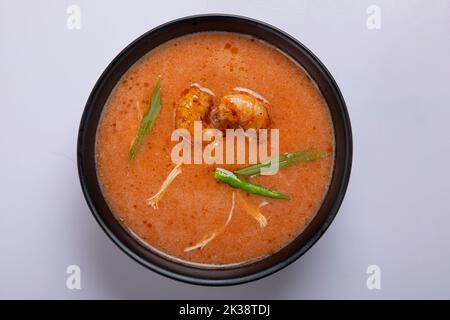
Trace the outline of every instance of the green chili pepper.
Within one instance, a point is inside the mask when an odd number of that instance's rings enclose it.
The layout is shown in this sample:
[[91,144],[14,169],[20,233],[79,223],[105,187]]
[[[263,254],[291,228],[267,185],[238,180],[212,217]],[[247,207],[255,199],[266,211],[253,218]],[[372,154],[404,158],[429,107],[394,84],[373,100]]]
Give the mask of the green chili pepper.
[[261,168],[265,168],[269,169],[274,162],[278,161],[279,169],[288,167],[293,166],[297,164],[320,159],[325,158],[331,154],[327,152],[303,151],[298,152],[290,153],[285,153],[277,157],[271,159],[262,163],[250,166],[240,169],[234,172],[243,175],[253,175],[261,173]]
[[155,86],[153,90],[149,108],[147,111],[140,124],[140,126],[129,151],[129,160],[133,161],[135,157],[137,152],[141,146],[143,142],[145,137],[150,133],[154,125],[161,108],[160,93],[160,79],[158,79]]
[[240,189],[251,193],[267,197],[279,199],[289,199],[289,196],[266,188],[260,185],[254,184],[247,181],[243,180],[236,176],[233,172],[220,168],[216,168],[214,175],[215,179],[219,181],[227,184],[234,188]]

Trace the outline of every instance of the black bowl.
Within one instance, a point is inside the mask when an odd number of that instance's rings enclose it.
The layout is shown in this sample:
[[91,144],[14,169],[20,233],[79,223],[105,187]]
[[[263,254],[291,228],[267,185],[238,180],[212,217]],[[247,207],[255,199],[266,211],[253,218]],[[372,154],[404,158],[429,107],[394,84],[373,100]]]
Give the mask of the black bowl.
[[[160,26],[146,33],[127,46],[109,65],[98,80],[89,97],[80,123],[77,152],[79,177],[85,198],[94,216],[107,235],[128,255],[146,267],[168,277],[190,283],[206,285],[229,285],[247,282],[267,276],[285,267],[303,255],[321,236],[327,229],[337,213],[345,194],[351,170],[352,152],[352,138],[350,122],[344,100],[335,81],[321,62],[302,44],[287,34],[265,23],[247,18],[228,15],[199,15],[179,19]],[[303,232],[296,237],[292,242],[271,256],[249,264],[225,268],[210,268],[188,265],[173,261],[145,247],[129,234],[114,217],[103,196],[99,183],[96,171],[95,152],[96,132],[102,110],[111,92],[123,74],[140,58],[154,48],[174,38],[189,34],[204,31],[225,31],[246,34],[263,40],[280,49],[301,64],[318,85],[328,104],[333,121],[335,137],[335,162],[330,187],[318,212]]]

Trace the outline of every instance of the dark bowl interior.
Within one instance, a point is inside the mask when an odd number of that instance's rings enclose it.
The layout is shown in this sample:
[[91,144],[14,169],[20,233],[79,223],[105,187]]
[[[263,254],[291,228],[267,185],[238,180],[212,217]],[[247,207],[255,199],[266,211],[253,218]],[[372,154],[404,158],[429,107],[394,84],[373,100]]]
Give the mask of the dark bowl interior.
[[[247,18],[227,15],[202,15],[184,18],[167,23],[148,32],[133,42],[120,53],[106,69],[97,82],[87,102],[80,124],[77,150],[79,175],[83,191],[89,206],[97,221],[110,238],[128,255],[143,265],[163,275],[186,282],[207,285],[230,285],[254,280],[268,275],[290,264],[302,255],[316,242],[329,226],[338,211],[344,196],[350,175],[352,155],[352,138],[350,124],[344,100],[333,78],[320,61],[303,45],[287,34],[267,24]],[[189,34],[204,31],[225,31],[246,34],[263,40],[282,50],[303,66],[318,85],[329,106],[333,122],[335,135],[335,163],[330,186],[322,205],[317,214],[304,231],[293,241],[275,254],[254,263],[222,269],[211,269],[181,264],[163,257],[145,247],[132,237],[114,217],[102,194],[96,172],[95,153],[96,131],[104,105],[113,89],[123,74],[140,58],[154,48],[174,38]]]

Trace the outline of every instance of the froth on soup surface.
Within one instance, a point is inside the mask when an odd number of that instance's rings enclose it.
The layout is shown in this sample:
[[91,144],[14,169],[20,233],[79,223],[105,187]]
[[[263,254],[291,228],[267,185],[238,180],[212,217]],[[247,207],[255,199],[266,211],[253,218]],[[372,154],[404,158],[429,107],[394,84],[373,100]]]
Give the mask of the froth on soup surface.
[[[333,165],[334,139],[331,118],[324,98],[305,72],[283,53],[263,42],[250,37],[232,33],[204,32],[174,39],[149,52],[128,70],[114,89],[104,109],[97,133],[96,159],[98,175],[104,195],[111,209],[123,226],[151,247],[169,256],[189,262],[218,265],[240,263],[265,257],[277,251],[295,238],[315,215],[327,191]],[[250,180],[289,195],[289,200],[268,199],[236,189],[214,180],[213,173],[217,165],[198,164],[185,166],[182,173],[176,177],[159,202],[157,210],[147,204],[147,199],[156,193],[174,165],[171,159],[171,149],[177,142],[171,142],[171,134],[174,129],[174,114],[182,93],[195,82],[214,91],[217,100],[236,87],[248,88],[260,94],[271,103],[268,109],[272,128],[278,128],[280,133],[280,153],[304,150],[317,150],[330,152],[330,157],[283,169],[276,175],[251,177]],[[134,162],[128,161],[129,150],[143,115],[147,110],[153,87],[158,76],[161,80],[161,110],[151,134],[146,138]],[[234,191],[248,206],[258,207],[263,200],[269,203],[259,210],[268,220],[264,228],[237,202],[231,220],[224,231],[200,249],[188,250],[223,226],[229,214]],[[231,170],[244,165],[219,165]]]

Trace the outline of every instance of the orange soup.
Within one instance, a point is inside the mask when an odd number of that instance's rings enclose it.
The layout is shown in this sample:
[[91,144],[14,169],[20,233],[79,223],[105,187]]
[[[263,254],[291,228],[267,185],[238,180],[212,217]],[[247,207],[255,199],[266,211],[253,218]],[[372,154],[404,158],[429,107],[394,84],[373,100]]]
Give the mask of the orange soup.
[[[221,32],[205,32],[182,37],[169,41],[145,55],[126,72],[113,91],[104,109],[97,133],[96,158],[97,172],[105,198],[117,218],[128,231],[151,249],[169,257],[191,263],[210,265],[224,265],[249,262],[273,254],[300,234],[317,212],[328,189],[334,161],[334,139],[332,123],[327,105],[318,88],[302,68],[282,52],[262,41],[243,35]],[[235,175],[244,183],[261,186],[288,196],[288,200],[269,197],[218,181],[213,175],[217,167],[233,172],[250,164],[175,164],[171,157],[172,148],[179,142],[171,140],[172,131],[178,127],[192,130],[190,117],[194,111],[196,119],[221,130],[232,128],[277,128],[279,132],[279,154],[298,152],[320,152],[327,155],[283,168],[273,175]],[[160,110],[154,120],[154,125],[143,140],[132,161],[129,150],[147,114],[156,79],[160,79]]]

